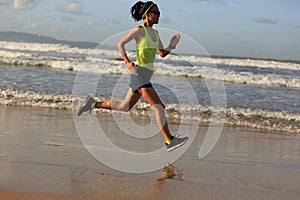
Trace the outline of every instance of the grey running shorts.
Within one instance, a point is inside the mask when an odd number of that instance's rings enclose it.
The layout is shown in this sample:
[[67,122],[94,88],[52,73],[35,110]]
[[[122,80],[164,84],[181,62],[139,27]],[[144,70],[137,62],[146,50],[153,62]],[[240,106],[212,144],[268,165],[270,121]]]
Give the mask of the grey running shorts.
[[153,71],[150,70],[146,68],[135,65],[136,74],[131,74],[130,77],[130,86],[132,90],[133,93],[137,93],[138,91],[138,89],[145,87],[152,87],[152,85],[150,81],[151,77],[152,77]]

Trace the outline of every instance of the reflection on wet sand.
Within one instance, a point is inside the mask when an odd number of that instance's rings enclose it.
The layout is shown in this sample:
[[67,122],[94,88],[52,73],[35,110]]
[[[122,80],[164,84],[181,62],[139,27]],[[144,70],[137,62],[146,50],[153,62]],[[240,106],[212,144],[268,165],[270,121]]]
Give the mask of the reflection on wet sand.
[[[82,144],[74,127],[71,111],[44,109],[33,109],[17,107],[0,107],[0,198],[13,199],[116,199],[249,199],[299,199],[300,191],[300,137],[233,127],[226,127],[220,139],[214,149],[205,159],[199,160],[197,156],[207,127],[199,125],[199,132],[191,147],[179,160],[158,171],[144,174],[130,174],[110,169],[92,157]],[[114,124],[113,120],[109,114],[98,115],[103,123]],[[170,129],[175,129],[179,125],[170,123]],[[123,145],[131,145],[130,140],[126,139]],[[154,146],[160,138],[152,140]],[[112,140],[119,134],[110,136]],[[106,127],[114,127],[113,124]]]

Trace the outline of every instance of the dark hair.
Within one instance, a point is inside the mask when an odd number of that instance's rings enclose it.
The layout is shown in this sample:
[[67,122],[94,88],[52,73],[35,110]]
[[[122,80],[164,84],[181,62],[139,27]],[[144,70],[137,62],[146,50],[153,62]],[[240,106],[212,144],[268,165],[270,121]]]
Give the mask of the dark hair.
[[152,2],[153,1],[141,2],[143,1],[139,1],[133,5],[130,10],[131,15],[135,22],[136,21],[140,21],[143,17],[143,16],[146,11],[146,10],[155,5],[157,5]]

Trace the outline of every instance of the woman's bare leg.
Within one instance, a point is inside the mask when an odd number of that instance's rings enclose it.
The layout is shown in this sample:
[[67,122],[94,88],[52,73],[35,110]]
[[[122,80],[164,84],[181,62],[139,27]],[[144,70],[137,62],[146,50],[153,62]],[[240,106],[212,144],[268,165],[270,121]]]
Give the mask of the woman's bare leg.
[[123,101],[119,101],[111,100],[102,102],[98,102],[95,104],[95,108],[99,108],[113,110],[123,111],[127,112],[134,106],[141,96],[141,94],[139,93],[133,93],[131,89],[129,89],[126,97]]
[[156,92],[153,87],[148,87],[150,88],[140,88],[139,91],[140,93],[148,103],[152,106],[156,113],[156,117],[157,123],[163,135],[166,142],[170,140],[172,136],[171,135],[168,125],[165,113],[165,108],[157,93]]
[[169,129],[165,113],[165,108],[154,88],[150,87],[151,88],[141,88],[139,89],[139,93],[133,93],[130,88],[124,101],[119,101],[111,100],[102,102],[98,102],[95,104],[95,108],[99,108],[113,110],[124,111],[126,112],[130,110],[136,103],[140,98],[142,95],[144,98],[153,108],[155,110],[157,123],[163,135],[166,142],[171,140],[172,136]]

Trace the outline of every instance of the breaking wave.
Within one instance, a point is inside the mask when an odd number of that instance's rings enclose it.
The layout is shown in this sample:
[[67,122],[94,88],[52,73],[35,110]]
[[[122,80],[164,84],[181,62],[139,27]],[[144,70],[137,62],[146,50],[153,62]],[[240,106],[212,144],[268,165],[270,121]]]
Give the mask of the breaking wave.
[[[242,84],[256,85],[272,87],[279,87],[300,88],[300,64],[295,62],[283,62],[271,60],[240,59],[238,58],[212,58],[193,55],[171,55],[167,58],[163,59],[157,58],[155,74],[159,75],[178,76],[197,78],[204,78],[232,82]],[[23,66],[46,67],[56,69],[106,74],[128,74],[128,71],[122,61],[120,61],[118,50],[113,50],[98,48],[91,49],[89,48],[83,48],[61,44],[20,43],[14,42],[2,42],[0,44],[0,63],[8,65]],[[133,60],[136,54],[132,52],[128,54]]]
[[[217,110],[224,113],[226,115],[225,124],[230,125],[245,127],[279,131],[292,134],[300,134],[300,116],[296,114],[290,113],[259,109],[239,108],[241,107],[232,108],[218,108],[209,106],[197,105],[183,105],[168,103],[170,104],[166,104],[166,113],[169,118],[185,120],[197,120],[201,123],[210,123],[212,111]],[[56,94],[48,94],[29,91],[19,91],[11,89],[0,89],[0,105],[23,106],[49,108],[64,109],[71,110],[74,101],[81,101],[83,98],[65,94],[60,95]],[[141,101],[131,110],[129,114],[144,115],[149,115],[149,113],[153,112],[150,105]],[[106,110],[100,109],[99,110],[95,110],[95,112],[107,112]],[[105,99],[97,99],[101,101]]]

